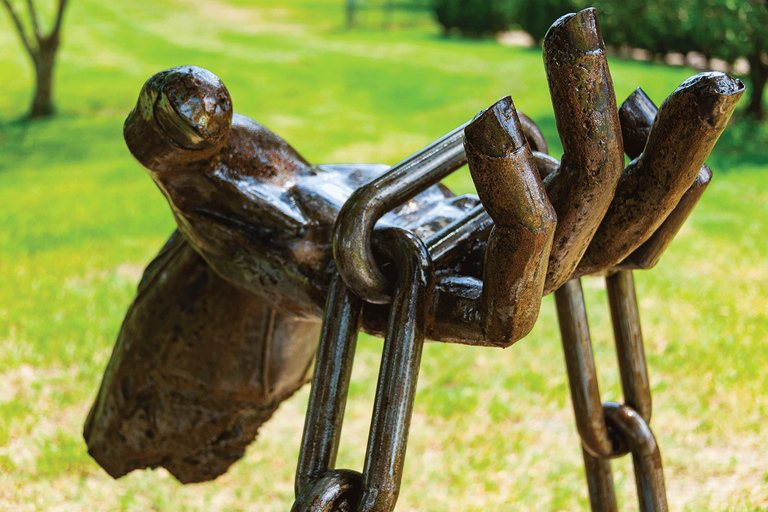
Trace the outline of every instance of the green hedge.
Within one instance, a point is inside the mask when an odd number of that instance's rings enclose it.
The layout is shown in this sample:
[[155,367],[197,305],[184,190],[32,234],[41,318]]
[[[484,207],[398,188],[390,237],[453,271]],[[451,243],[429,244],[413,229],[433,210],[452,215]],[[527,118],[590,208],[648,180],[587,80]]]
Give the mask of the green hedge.
[[463,36],[474,37],[480,37],[494,34],[509,28],[512,20],[516,0],[435,0],[433,7],[435,16],[446,34],[457,32]]

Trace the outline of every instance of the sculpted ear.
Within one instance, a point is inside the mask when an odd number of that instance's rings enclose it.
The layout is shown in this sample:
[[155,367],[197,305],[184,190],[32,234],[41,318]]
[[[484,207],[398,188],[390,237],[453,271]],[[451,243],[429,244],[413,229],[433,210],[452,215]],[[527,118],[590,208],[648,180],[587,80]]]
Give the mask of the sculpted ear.
[[231,98],[225,86],[217,76],[207,70],[193,66],[184,66],[163,71],[152,76],[145,84],[140,93],[136,106],[127,119],[124,126],[124,136],[131,153],[143,165],[154,172],[162,172],[184,163],[196,161],[206,158],[218,151],[227,140],[231,128],[233,112]]

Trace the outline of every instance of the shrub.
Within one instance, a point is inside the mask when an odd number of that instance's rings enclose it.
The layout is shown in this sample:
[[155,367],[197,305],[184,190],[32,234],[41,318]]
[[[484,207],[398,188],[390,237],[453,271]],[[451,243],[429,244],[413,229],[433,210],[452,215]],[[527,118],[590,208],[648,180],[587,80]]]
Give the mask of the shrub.
[[515,0],[435,0],[433,7],[435,16],[446,34],[457,31],[463,36],[474,37],[480,37],[494,34],[509,28],[511,21]]
[[540,44],[549,28],[557,19],[566,14],[578,11],[580,8],[574,4],[573,0],[520,0],[515,11],[513,21],[529,34],[535,40],[537,44]]

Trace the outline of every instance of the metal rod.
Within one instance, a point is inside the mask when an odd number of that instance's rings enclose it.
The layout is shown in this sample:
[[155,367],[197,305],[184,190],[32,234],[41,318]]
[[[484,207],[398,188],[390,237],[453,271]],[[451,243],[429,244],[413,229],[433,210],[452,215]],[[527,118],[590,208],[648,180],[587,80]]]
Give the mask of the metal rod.
[[399,493],[424,339],[426,312],[434,290],[434,270],[428,253],[422,242],[412,233],[396,228],[390,228],[379,231],[378,246],[397,262],[398,286],[393,298],[384,345],[364,468],[364,489],[357,512],[388,512],[394,509]]
[[591,508],[592,512],[617,512],[618,508],[615,494],[614,483],[611,466],[610,459],[607,458],[595,457],[582,447],[582,451],[588,487]]

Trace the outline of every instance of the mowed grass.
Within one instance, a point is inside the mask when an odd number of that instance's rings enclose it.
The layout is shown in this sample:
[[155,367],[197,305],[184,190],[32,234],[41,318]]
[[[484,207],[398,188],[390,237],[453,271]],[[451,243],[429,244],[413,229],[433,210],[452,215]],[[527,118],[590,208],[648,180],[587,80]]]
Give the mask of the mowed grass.
[[[114,482],[88,457],[80,432],[123,317],[143,268],[175,226],[165,201],[125,148],[120,128],[145,79],[159,70],[182,64],[198,64],[218,74],[229,88],[237,111],[255,118],[285,137],[312,162],[396,162],[507,94],[541,126],[556,156],[559,151],[540,50],[503,48],[491,41],[443,40],[426,15],[396,16],[406,26],[381,31],[378,13],[366,13],[362,27],[344,31],[342,2],[326,0],[275,1],[170,0],[119,2],[77,1],[71,4],[57,73],[56,92],[60,114],[50,121],[19,123],[29,102],[30,70],[6,18],[0,26],[0,295],[0,510],[221,510],[284,511],[290,509],[307,389],[284,404],[240,462],[215,482],[183,487],[163,470],[137,472]],[[712,160],[715,180],[657,269],[635,273],[655,404],[652,426],[661,446],[672,510],[766,510],[768,503],[768,450],[765,429],[768,412],[767,342],[768,230],[768,161],[759,145],[743,144],[754,133],[739,129],[724,136]],[[533,334],[505,351],[432,343],[425,347],[399,510],[442,511],[507,510],[587,510],[588,504],[578,438],[575,432],[553,301],[547,296]],[[381,342],[364,336],[358,352],[338,467],[362,468]],[[603,399],[621,400],[604,285],[599,278],[584,279]],[[641,85],[658,104],[694,70],[612,60],[612,72],[619,101]],[[621,508],[636,507],[631,461],[626,458],[613,462]],[[459,193],[473,190],[466,172],[446,180]]]

